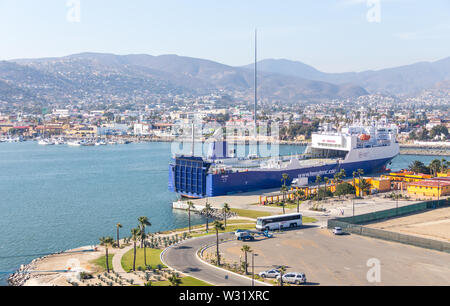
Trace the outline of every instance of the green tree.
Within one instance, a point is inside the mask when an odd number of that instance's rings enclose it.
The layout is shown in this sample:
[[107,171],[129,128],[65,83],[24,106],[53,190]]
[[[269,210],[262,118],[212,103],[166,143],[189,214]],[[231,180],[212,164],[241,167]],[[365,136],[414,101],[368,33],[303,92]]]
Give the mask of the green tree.
[[362,169],[358,169],[357,172],[357,174],[359,178],[358,184],[359,188],[359,196],[362,197],[361,195],[362,191],[361,183],[362,179],[361,181],[361,176],[364,175],[364,170]]
[[418,173],[422,173],[426,174],[429,173],[429,169],[425,165],[423,162],[416,160],[409,165],[408,169],[413,172],[417,174]]
[[222,210],[222,211],[224,218],[224,225],[226,229],[227,223],[227,217],[228,213],[232,210],[231,209],[228,203],[224,203]]
[[131,229],[131,232],[134,250],[133,265],[133,271],[135,271],[136,259],[137,243],[136,245],[139,236],[140,234],[140,229],[138,228],[135,228]]
[[108,250],[110,246],[111,248],[114,242],[114,239],[111,237],[102,237],[98,240],[100,240],[100,245],[105,247],[105,253],[106,261],[107,273],[111,272],[110,271],[109,264],[109,257]]
[[244,266],[245,274],[248,275],[248,253],[250,253],[252,252],[251,248],[247,245],[243,245],[241,249],[242,252],[244,252]]
[[283,200],[285,203],[286,199],[286,193],[288,189],[287,186],[287,182],[289,179],[289,178],[288,174],[284,173],[283,172],[281,182],[283,183],[281,187],[281,192],[283,195]]
[[122,228],[123,227],[121,223],[117,223],[116,225],[117,241],[117,247],[120,248],[120,237],[119,232],[120,228]]
[[329,178],[328,177],[324,177],[324,183],[325,187],[324,194],[324,198],[326,198],[327,194],[327,185],[329,181]]
[[335,195],[339,197],[342,196],[350,194],[355,194],[356,191],[354,186],[351,184],[344,182],[345,183],[340,183],[340,184],[336,186],[336,190]]
[[148,217],[143,216],[138,218],[139,225],[140,229],[141,239],[141,248],[143,248],[144,252],[144,265],[147,266],[146,257],[146,244],[145,240],[146,238],[146,234],[145,230],[147,226],[151,226],[151,224],[148,218]]
[[320,184],[322,180],[321,176],[317,175],[319,176],[316,176],[317,192],[317,201],[321,200],[319,198]]
[[285,266],[281,266],[279,269],[280,273],[280,286],[283,286],[283,276],[284,276],[286,272],[286,268]]
[[301,198],[303,198],[305,196],[305,192],[303,190],[299,189],[297,189],[295,193],[295,195],[297,202],[297,213],[299,213],[300,202]]
[[371,185],[366,179],[362,179],[360,182],[360,189],[363,196],[365,195],[363,194],[368,194],[370,193]]
[[209,230],[209,222],[210,212],[212,208],[210,204],[207,202],[205,205],[205,209],[204,207],[203,212],[206,218],[206,232],[210,231]]
[[437,159],[435,159],[430,163],[428,169],[429,167],[432,176],[437,176],[437,174],[440,170],[442,166],[441,163],[441,161]]
[[188,209],[188,221],[189,229],[189,233],[191,233],[191,210],[194,209],[195,209],[194,203],[192,201],[188,201],[187,203]]
[[213,228],[215,229],[216,235],[216,243],[217,265],[220,266],[220,260],[219,243],[219,231],[225,230],[225,229],[224,225],[220,222],[216,220],[215,220],[213,224]]
[[171,286],[176,286],[176,287],[180,286],[182,282],[180,278],[175,274],[172,274],[168,279],[168,280],[171,284]]

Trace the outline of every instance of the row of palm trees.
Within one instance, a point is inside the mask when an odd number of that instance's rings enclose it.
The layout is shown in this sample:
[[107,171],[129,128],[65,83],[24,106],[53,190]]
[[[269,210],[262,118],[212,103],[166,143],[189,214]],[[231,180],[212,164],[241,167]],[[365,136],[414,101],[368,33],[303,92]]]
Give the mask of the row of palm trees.
[[[246,275],[248,275],[248,255],[249,253],[253,253],[253,251],[250,246],[246,245],[241,246],[241,250],[244,254],[244,259],[243,266],[245,274]],[[286,267],[284,266],[282,266],[278,268],[278,270],[280,273],[280,286],[283,286],[283,275],[284,275],[286,271]]]
[[[359,169],[353,172],[353,186],[357,186],[356,185],[355,179],[358,175],[359,179],[358,183],[359,191],[359,196],[362,197],[364,193],[371,186],[364,180],[360,177],[365,174],[363,169]],[[281,178],[282,185],[280,190],[283,196],[283,200],[280,204],[283,209],[283,214],[285,214],[286,199],[286,195],[288,191],[287,181],[290,179],[288,174],[284,173],[286,174],[282,174],[282,180]],[[317,201],[321,200],[320,199],[320,195],[319,193],[322,181],[324,182],[325,188],[324,199],[327,195],[326,192],[328,183],[330,182],[330,178],[326,177],[322,178],[319,174],[316,178],[317,190]],[[344,178],[347,177],[346,170],[342,169],[334,175],[333,180],[335,184],[339,184],[343,182]],[[294,196],[297,202],[297,211],[299,213],[300,201],[305,195],[303,190],[299,189],[295,191]]]
[[[150,222],[148,217],[143,216],[138,218],[138,226],[131,229],[131,238],[133,242],[134,246],[133,271],[135,271],[136,263],[137,243],[139,239],[141,243],[141,247],[144,251],[144,265],[147,266],[146,245],[145,241],[147,237],[146,232],[146,228],[152,225]],[[110,272],[109,261],[109,248],[116,246],[120,249],[120,229],[123,227],[121,223],[116,223],[116,230],[117,238],[116,242],[111,236],[99,238],[101,246],[105,247],[106,266],[108,274]]]
[[[212,210],[212,205],[207,202],[202,212],[206,218],[206,232],[210,231],[209,230],[209,223],[210,213]],[[188,208],[188,230],[190,234],[192,229],[191,224],[191,211],[196,208],[195,207],[193,202],[188,200],[187,204]],[[231,208],[228,203],[224,203],[222,210],[222,211],[224,218],[224,225],[226,229],[227,223],[227,216],[231,210]]]

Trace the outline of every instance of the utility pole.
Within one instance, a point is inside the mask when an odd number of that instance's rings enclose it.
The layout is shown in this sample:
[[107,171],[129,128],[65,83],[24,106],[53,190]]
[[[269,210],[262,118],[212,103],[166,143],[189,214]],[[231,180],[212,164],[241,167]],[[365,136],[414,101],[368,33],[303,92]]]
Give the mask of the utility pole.
[[192,141],[191,154],[193,158],[195,155],[195,127],[194,118],[192,121]]
[[255,284],[255,280],[254,279],[255,275],[254,270],[254,257],[258,256],[258,254],[252,253],[252,288]]
[[257,29],[255,29],[255,55],[254,74],[254,137],[256,140],[257,136],[257,99],[258,101],[257,88],[258,85],[257,80],[258,82],[257,73],[257,57],[258,53],[257,52]]

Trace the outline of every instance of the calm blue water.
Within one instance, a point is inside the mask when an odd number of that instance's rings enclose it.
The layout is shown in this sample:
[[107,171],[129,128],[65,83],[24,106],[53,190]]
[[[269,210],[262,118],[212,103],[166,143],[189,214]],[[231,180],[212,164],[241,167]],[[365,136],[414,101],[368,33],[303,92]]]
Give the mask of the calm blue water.
[[[34,142],[0,144],[0,271],[11,271],[41,255],[97,243],[99,237],[107,235],[115,237],[115,224],[119,222],[123,224],[122,234],[128,236],[131,228],[136,226],[138,216],[148,216],[152,223],[150,230],[154,232],[188,226],[187,212],[172,211],[171,202],[177,198],[167,190],[168,170],[171,148],[170,143],[154,143],[93,147],[72,148],[65,146],[40,146]],[[418,159],[427,163],[436,157],[399,156],[391,167],[395,170],[405,168],[413,160]],[[305,147],[295,146],[282,146],[280,150],[281,154],[294,154],[303,152]],[[204,220],[198,216],[193,216],[193,224],[199,224]],[[0,274],[0,284],[4,285],[7,274]]]

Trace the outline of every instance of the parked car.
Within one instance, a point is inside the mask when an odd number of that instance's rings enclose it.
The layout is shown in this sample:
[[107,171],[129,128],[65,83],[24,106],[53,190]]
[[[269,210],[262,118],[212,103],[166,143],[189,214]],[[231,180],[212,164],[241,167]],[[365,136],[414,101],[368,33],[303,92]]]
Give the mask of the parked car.
[[265,271],[259,273],[259,276],[263,278],[277,278],[280,274],[279,270],[274,269]]
[[236,232],[235,234],[238,240],[245,241],[254,241],[255,239],[253,235],[251,235],[251,233],[244,231],[239,231],[241,232]]
[[[303,283],[303,284],[307,282],[306,275],[303,273],[294,272],[292,273],[287,273],[284,275],[283,276],[283,282],[292,284],[296,284],[298,285]],[[278,275],[277,278],[278,282],[280,280],[280,276],[282,275]]]
[[334,235],[342,235],[345,233],[343,232],[341,227],[335,227],[333,230]]

